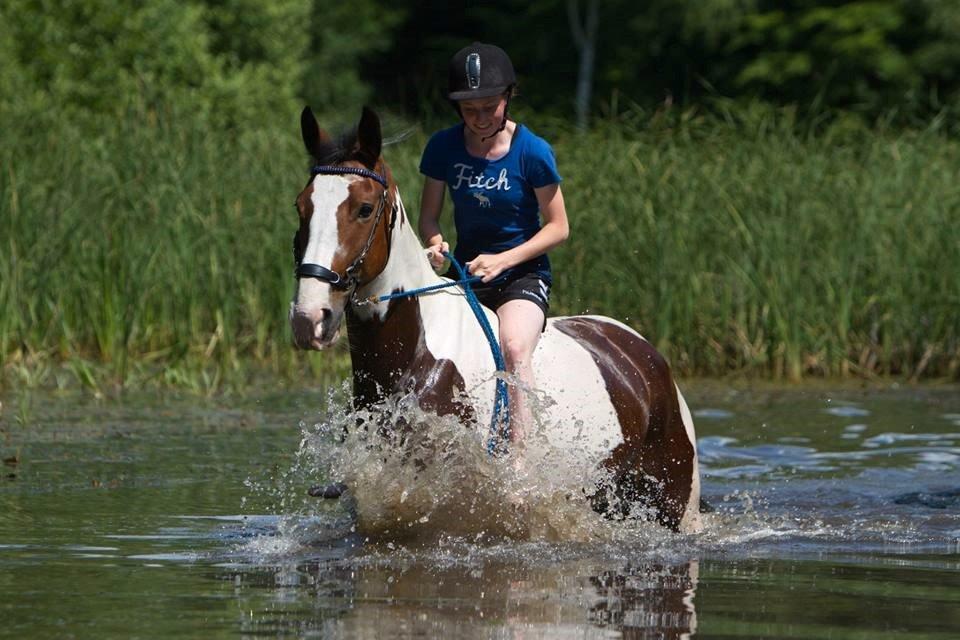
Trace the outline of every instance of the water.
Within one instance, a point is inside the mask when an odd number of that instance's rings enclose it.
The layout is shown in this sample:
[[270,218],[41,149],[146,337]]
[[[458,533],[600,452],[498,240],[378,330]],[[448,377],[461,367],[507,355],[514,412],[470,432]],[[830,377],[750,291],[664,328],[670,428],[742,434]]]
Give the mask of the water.
[[[684,386],[697,423],[705,497],[715,508],[700,535],[682,536],[648,525],[603,522],[588,515],[575,498],[576,474],[548,463],[530,474],[457,450],[464,432],[441,422],[431,440],[416,443],[427,462],[417,471],[390,455],[373,455],[359,438],[331,445],[344,420],[341,393],[326,410],[320,393],[297,392],[228,402],[156,397],[128,397],[121,403],[40,394],[3,398],[0,436],[0,637],[295,637],[634,638],[726,637],[805,638],[957,638],[960,634],[960,399],[957,388],[854,390],[733,389],[705,383]],[[365,491],[354,518],[343,505],[306,498],[305,489],[323,479],[321,469],[350,475]],[[524,497],[516,504],[496,492],[506,482]]]

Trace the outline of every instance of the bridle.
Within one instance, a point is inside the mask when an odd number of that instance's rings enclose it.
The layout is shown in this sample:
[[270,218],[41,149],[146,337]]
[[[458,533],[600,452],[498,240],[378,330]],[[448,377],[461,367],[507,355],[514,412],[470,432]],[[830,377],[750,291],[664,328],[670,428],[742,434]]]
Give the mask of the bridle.
[[[379,206],[369,235],[361,252],[346,269],[343,275],[327,267],[312,263],[302,263],[303,256],[297,245],[297,233],[293,239],[293,249],[295,264],[295,277],[299,279],[306,277],[315,278],[327,283],[336,289],[347,290],[356,286],[359,282],[357,274],[372,245],[380,221],[386,208],[387,194],[389,187],[386,179],[380,174],[365,168],[329,165],[317,165],[311,168],[311,180],[318,175],[344,175],[351,174],[371,179],[382,185],[383,189],[380,198]],[[396,218],[396,203],[394,203],[393,212],[389,230],[392,231]]]

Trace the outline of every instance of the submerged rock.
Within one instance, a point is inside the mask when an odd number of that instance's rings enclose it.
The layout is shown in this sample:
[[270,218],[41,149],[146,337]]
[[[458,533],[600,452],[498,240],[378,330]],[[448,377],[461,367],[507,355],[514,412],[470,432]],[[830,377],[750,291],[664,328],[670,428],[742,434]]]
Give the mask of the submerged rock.
[[911,505],[921,505],[938,509],[944,509],[951,507],[960,502],[960,488],[951,489],[935,492],[914,492],[900,495],[893,499],[896,504]]

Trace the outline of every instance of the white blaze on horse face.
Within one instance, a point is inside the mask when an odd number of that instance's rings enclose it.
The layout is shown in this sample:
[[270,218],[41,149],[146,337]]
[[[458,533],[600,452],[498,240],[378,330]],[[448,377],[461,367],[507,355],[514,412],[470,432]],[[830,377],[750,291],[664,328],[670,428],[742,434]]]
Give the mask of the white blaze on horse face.
[[[349,185],[357,176],[318,176],[314,179],[311,200],[313,207],[309,236],[303,259],[304,263],[316,264],[330,268],[340,244],[340,233],[337,213],[340,206],[349,196]],[[324,307],[331,308],[331,285],[314,278],[301,278],[299,284],[295,305],[299,309],[307,312]],[[338,313],[342,308],[335,309]]]
[[313,208],[310,224],[310,233],[303,260],[303,262],[331,266],[335,254],[340,245],[337,213],[339,208],[349,197],[349,187],[351,182],[359,178],[355,176],[317,176],[314,181],[311,197]]

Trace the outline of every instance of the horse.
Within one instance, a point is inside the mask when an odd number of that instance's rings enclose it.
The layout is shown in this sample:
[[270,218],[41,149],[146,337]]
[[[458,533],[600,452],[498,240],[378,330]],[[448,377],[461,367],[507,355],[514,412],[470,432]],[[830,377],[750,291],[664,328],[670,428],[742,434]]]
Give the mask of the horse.
[[[379,118],[371,108],[364,107],[357,127],[337,141],[321,128],[309,106],[301,114],[301,135],[313,165],[309,180],[295,200],[300,222],[294,237],[296,289],[288,311],[294,343],[299,349],[326,350],[339,339],[345,318],[351,359],[354,408],[372,408],[392,393],[412,394],[421,409],[442,416],[453,415],[478,430],[480,447],[492,414],[496,378],[492,352],[460,286],[422,295],[379,301],[380,297],[446,282],[435,273],[404,207],[393,173],[381,154],[383,142]],[[615,319],[596,315],[550,317],[532,359],[538,387],[552,399],[544,411],[542,445],[591,462],[603,477],[586,497],[593,510],[613,520],[642,512],[676,532],[700,531],[700,481],[693,418],[664,357],[636,331]],[[484,307],[487,320],[497,334],[497,314]]]

